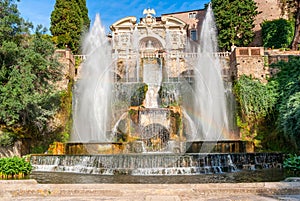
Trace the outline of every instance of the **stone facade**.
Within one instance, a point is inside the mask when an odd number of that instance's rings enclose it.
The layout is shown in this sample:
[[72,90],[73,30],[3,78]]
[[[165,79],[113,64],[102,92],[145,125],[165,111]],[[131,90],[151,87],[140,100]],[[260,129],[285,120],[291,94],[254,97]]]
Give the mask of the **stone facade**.
[[231,55],[230,60],[230,73],[232,77],[232,80],[238,79],[241,75],[244,75],[251,76],[258,79],[262,81],[263,81],[267,80],[265,78],[269,76],[269,70],[265,64],[264,53],[264,49],[261,47],[238,47],[240,48],[235,48]]
[[256,18],[254,24],[255,22],[254,33],[255,31],[255,36],[254,40],[250,46],[262,46],[262,40],[261,23],[264,21],[269,21],[281,18],[287,19],[288,17],[288,13],[283,10],[282,7],[282,3],[278,0],[253,0],[255,1],[258,8],[257,10],[259,13]]
[[63,69],[62,70],[63,75],[62,80],[56,83],[57,86],[59,90],[66,90],[68,86],[69,80],[71,80],[75,78],[75,59],[70,49],[58,49],[55,51],[55,55],[62,66]]
[[189,11],[172,13],[166,14],[162,14],[162,16],[168,16],[177,18],[183,21],[188,25],[187,36],[192,40],[198,42],[199,40],[200,35],[202,26],[202,23],[205,17],[206,11],[207,10],[201,9],[197,10],[193,10]]
[[270,68],[269,66],[274,63],[281,61],[288,61],[289,56],[300,56],[300,51],[291,51],[269,50],[264,50],[263,47],[239,47],[234,49],[234,50],[230,56],[230,64],[229,73],[231,76],[231,81],[238,79],[241,75],[245,75],[250,76],[259,80],[263,82],[267,82],[267,78],[273,76],[278,70],[275,68]]
[[[187,42],[188,24],[177,18],[167,15],[159,17],[154,17],[155,13],[154,9],[145,9],[144,12],[145,17],[141,19],[138,24],[136,17],[127,17],[120,20],[111,25],[110,28],[112,32],[111,42],[113,51],[113,56],[115,59],[116,67],[114,72],[118,79],[129,81],[142,81],[140,75],[143,75],[143,58],[162,58],[164,65],[164,73],[169,77],[177,77],[189,67],[183,62],[183,58],[178,55],[183,55],[185,51]],[[179,69],[174,72],[174,68]]]

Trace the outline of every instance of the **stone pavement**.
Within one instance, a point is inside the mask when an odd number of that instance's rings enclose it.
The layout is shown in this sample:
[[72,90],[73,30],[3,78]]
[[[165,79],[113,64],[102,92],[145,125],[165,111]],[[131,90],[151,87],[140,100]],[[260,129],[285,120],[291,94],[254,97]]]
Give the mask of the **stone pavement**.
[[148,201],[184,201],[189,200],[194,201],[198,200],[200,201],[204,200],[215,201],[219,200],[232,201],[242,201],[251,200],[263,201],[286,200],[300,200],[300,182],[271,182],[249,183],[220,183],[198,184],[39,184],[34,180],[0,180],[0,200],[7,201],[13,200],[20,201],[31,200],[54,201],[65,201],[70,200],[75,201],[100,200],[109,201],[107,200],[118,201],[137,201],[141,200]]

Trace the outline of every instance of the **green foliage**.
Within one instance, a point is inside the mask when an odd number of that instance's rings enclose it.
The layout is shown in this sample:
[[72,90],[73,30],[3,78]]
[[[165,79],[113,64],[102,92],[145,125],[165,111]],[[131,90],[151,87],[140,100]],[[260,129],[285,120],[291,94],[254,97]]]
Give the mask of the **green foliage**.
[[81,12],[80,13],[80,17],[82,18],[83,22],[83,31],[82,29],[83,33],[84,33],[88,31],[90,26],[90,20],[88,16],[88,10],[86,4],[86,0],[77,0],[77,2]]
[[0,131],[0,146],[4,146],[4,147],[8,146],[12,146],[14,144],[16,136],[13,133],[9,132],[5,132],[1,131],[3,132]]
[[237,102],[240,108],[240,117],[237,118],[237,124],[241,131],[244,140],[248,140],[253,141],[258,144],[259,142],[257,136],[259,133],[259,127],[262,122],[267,115],[271,113],[274,108],[278,95],[276,91],[277,87],[276,83],[272,82],[268,84],[262,83],[258,80],[253,79],[244,75],[240,77],[240,79],[235,83],[234,88],[234,92],[236,96]]
[[0,3],[0,47],[4,41],[11,41],[15,43],[20,43],[23,36],[21,34],[28,33],[29,28],[32,28],[32,24],[28,22],[26,22],[21,18],[16,4],[15,5],[16,0],[1,0]]
[[22,136],[32,137],[35,135],[45,134],[47,131],[47,124],[56,112],[59,106],[60,97],[58,92],[56,91],[54,83],[61,79],[61,66],[53,56],[55,48],[49,36],[45,35],[45,30],[40,26],[37,27],[34,35],[30,35],[28,31],[31,27],[30,23],[25,23],[20,16],[14,1],[4,0],[6,1],[0,1],[1,7],[0,11],[2,16],[0,19],[1,32],[0,41],[0,120],[1,130],[17,134],[17,137],[24,137]]
[[277,89],[276,83],[272,82],[267,85],[262,83],[259,81],[251,78],[244,75],[240,77],[240,78],[236,83],[234,87],[235,95],[236,93],[237,100],[241,108],[241,112],[245,115],[250,119],[259,119],[264,117],[271,111],[275,104],[277,99],[277,94],[275,90]]
[[75,54],[79,53],[81,36],[84,32],[88,30],[90,22],[88,15],[88,11],[86,5],[86,0],[56,0],[55,6],[53,11],[51,14],[51,25],[50,30],[53,36],[53,39],[56,44],[58,48],[65,48],[66,46],[72,50]]
[[48,147],[48,146],[41,145],[37,145],[33,147],[32,147],[30,151],[31,154],[43,154],[47,151]]
[[247,46],[253,41],[255,34],[253,31],[255,18],[258,13],[257,8],[255,1],[251,0],[242,0],[244,1],[236,0],[213,0],[211,1],[215,17],[216,24],[218,31],[218,39],[219,47],[223,50],[229,50],[233,43],[237,46]]
[[294,22],[283,19],[275,19],[277,20],[268,21],[264,21],[261,26],[262,26],[262,28],[263,46],[269,48],[285,48],[290,46],[294,36]]
[[[0,56],[2,59],[3,63],[0,74],[0,100],[2,104],[0,106],[0,122],[10,126],[18,124],[22,126],[26,124],[30,124],[41,131],[42,127],[49,117],[53,115],[57,108],[58,94],[54,93],[53,82],[60,78],[60,71],[59,66],[52,56],[54,52],[54,48],[49,41],[45,40],[38,34],[33,36],[28,48],[25,48],[11,42],[4,43],[4,44],[0,49]],[[10,56],[6,56],[8,51]]]
[[276,64],[272,64],[271,67],[279,69],[279,71],[275,76],[271,78],[267,84],[260,83],[258,80],[254,80],[248,77],[243,76],[235,83],[234,90],[239,106],[238,122],[237,123],[240,128],[244,139],[256,141],[258,140],[262,142],[264,149],[280,151],[286,151],[290,152],[299,149],[300,145],[299,138],[300,140],[300,75],[300,57],[289,57],[289,62],[284,62],[282,61]]
[[142,84],[142,86],[138,88],[130,98],[130,105],[133,106],[139,106],[143,104],[143,100],[145,99],[146,93],[148,89],[148,85],[144,84]]
[[22,178],[30,174],[32,170],[32,167],[30,163],[26,161],[25,160],[24,158],[14,157],[10,158],[0,158],[0,178],[4,179],[13,178]]
[[277,120],[278,126],[281,132],[287,136],[291,138],[296,140],[299,147],[300,145],[299,139],[300,135],[299,131],[300,127],[300,57],[290,57],[288,62],[281,62],[277,63],[274,67],[278,68],[280,70],[273,79],[274,81],[278,83],[278,91],[279,97],[276,106],[276,110],[278,114],[278,118]]
[[73,121],[72,118],[72,99],[73,95],[72,93],[74,81],[72,80],[69,81],[67,90],[62,92],[61,95],[60,101],[61,103],[60,108],[61,120],[59,121],[63,122],[63,125],[65,125],[61,133],[60,134],[60,139],[57,139],[58,141],[63,142],[67,142],[69,139],[72,128]]
[[294,155],[289,155],[289,157],[284,160],[283,165],[283,166],[285,170],[288,175],[286,176],[300,176],[300,156]]

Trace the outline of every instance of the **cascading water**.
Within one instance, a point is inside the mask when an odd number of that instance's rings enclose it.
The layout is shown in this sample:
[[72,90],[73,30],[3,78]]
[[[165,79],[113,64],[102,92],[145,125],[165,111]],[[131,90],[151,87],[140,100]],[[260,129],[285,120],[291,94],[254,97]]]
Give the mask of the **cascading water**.
[[112,82],[111,77],[110,66],[112,62],[111,59],[111,49],[104,29],[101,24],[100,16],[96,15],[95,21],[90,31],[85,37],[83,45],[83,54],[87,55],[87,60],[83,63],[80,77],[75,87],[73,130],[70,141],[73,142],[101,142],[109,140],[106,135],[108,121],[110,113],[110,106],[111,84]]
[[226,138],[223,134],[228,132],[228,123],[226,109],[225,91],[221,74],[221,67],[219,57],[215,54],[217,51],[217,38],[213,12],[212,11],[211,5],[209,5],[202,27],[200,38],[201,38],[200,45],[200,51],[197,64],[194,69],[195,75],[195,90],[194,97],[195,99],[194,114],[200,114],[200,119],[195,119],[198,130],[197,137],[201,140],[217,141]]

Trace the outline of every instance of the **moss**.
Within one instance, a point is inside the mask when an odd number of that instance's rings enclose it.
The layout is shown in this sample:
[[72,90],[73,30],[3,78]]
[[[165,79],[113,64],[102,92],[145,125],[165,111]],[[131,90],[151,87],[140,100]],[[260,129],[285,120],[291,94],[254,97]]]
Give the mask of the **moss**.
[[60,142],[67,142],[69,139],[72,128],[73,121],[72,116],[72,99],[73,93],[72,93],[74,82],[73,80],[70,80],[68,84],[67,90],[61,92],[60,97],[60,109],[56,115],[56,117],[59,121],[60,125],[52,134],[53,137],[51,138],[47,141],[48,145],[49,145],[55,141]]
[[131,97],[130,100],[130,105],[133,106],[140,106],[142,105],[146,95],[146,93],[148,90],[148,85],[144,84],[141,84],[143,85],[139,87],[134,93]]

